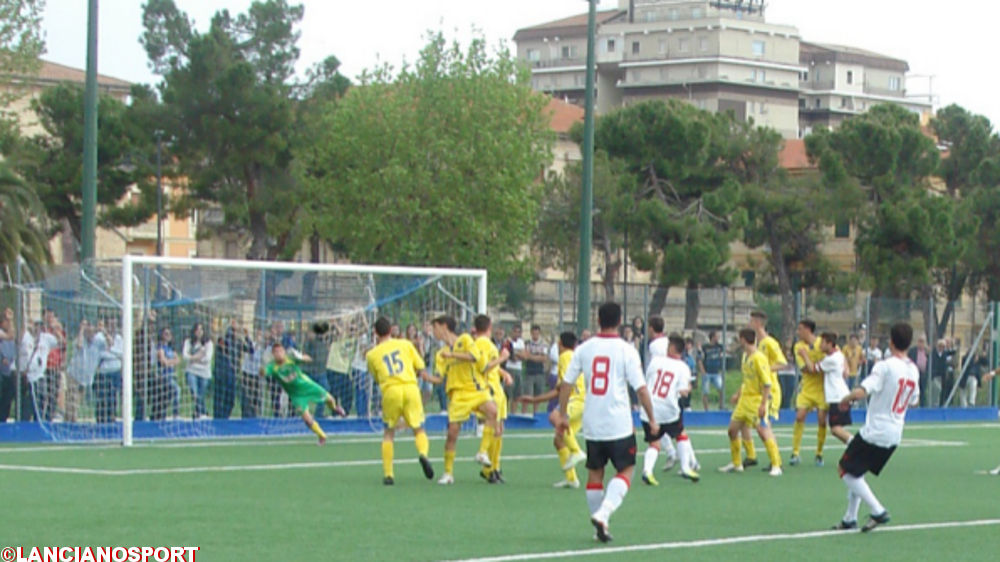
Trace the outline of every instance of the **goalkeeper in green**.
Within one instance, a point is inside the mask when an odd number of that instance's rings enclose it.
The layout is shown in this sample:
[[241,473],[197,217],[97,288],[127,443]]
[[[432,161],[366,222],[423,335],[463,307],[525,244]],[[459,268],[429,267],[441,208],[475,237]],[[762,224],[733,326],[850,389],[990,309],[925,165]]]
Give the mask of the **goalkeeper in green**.
[[345,411],[337,405],[333,397],[324,389],[307,376],[299,367],[294,360],[287,355],[283,344],[279,341],[273,344],[272,349],[273,360],[266,367],[266,376],[277,380],[287,394],[291,404],[296,410],[301,411],[302,418],[306,425],[311,430],[318,436],[318,444],[322,445],[326,442],[327,436],[313,416],[310,410],[313,404],[324,403],[333,411],[342,416],[346,415]]

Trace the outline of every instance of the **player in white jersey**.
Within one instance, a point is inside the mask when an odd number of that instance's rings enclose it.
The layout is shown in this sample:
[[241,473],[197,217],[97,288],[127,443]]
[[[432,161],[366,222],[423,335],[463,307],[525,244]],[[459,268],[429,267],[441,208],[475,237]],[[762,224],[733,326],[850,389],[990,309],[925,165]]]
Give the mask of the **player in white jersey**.
[[[655,357],[666,357],[668,354],[668,348],[669,342],[664,332],[665,328],[665,324],[662,317],[654,315],[649,318],[647,324],[649,328],[650,338],[648,345],[647,364]],[[660,448],[666,457],[663,471],[669,471],[676,463],[678,455],[670,436],[664,436],[660,442]]]
[[844,427],[852,424],[851,414],[850,410],[842,411],[839,407],[839,402],[850,393],[845,378],[847,372],[845,356],[837,346],[837,334],[830,332],[824,332],[821,336],[820,348],[826,356],[816,364],[824,375],[824,394],[828,407],[828,424],[833,435],[845,444],[849,442],[852,436]]
[[[987,373],[982,376],[981,380],[981,384],[985,387],[986,384],[991,380],[1000,372],[1000,368]],[[988,471],[988,474],[993,475],[1000,475],[1000,464],[997,467]]]
[[644,440],[649,445],[644,455],[644,464],[642,478],[646,484],[654,486],[659,485],[652,473],[658,457],[661,439],[676,439],[680,458],[680,474],[694,482],[698,482],[699,476],[694,467],[692,446],[683,426],[683,411],[679,403],[680,396],[687,395],[691,392],[691,374],[689,366],[680,358],[685,346],[685,341],[680,336],[669,336],[668,356],[658,356],[652,357],[646,370],[647,387],[650,391],[654,417],[659,426],[659,432],[652,432],[649,423],[649,418],[644,411],[640,413],[645,436]]
[[[635,465],[636,442],[627,385],[631,385],[635,390],[640,403],[650,419],[650,432],[659,433],[659,427],[655,420],[651,400],[643,375],[640,357],[635,347],[620,338],[617,331],[622,317],[621,307],[614,303],[604,303],[598,310],[600,332],[594,337],[577,347],[559,388],[559,411],[557,430],[564,431],[569,428],[567,405],[577,379],[584,376],[586,395],[583,416],[583,433],[587,441],[587,457],[588,479],[586,494],[591,523],[595,527],[597,539],[604,543],[612,540],[607,528],[610,517],[621,504],[629,488]],[[617,472],[604,491],[605,466],[610,461]]]
[[870,506],[870,518],[861,530],[867,532],[890,521],[889,513],[875,496],[865,480],[864,473],[869,472],[879,475],[901,440],[907,407],[918,404],[919,394],[919,376],[917,367],[905,354],[912,341],[913,329],[908,323],[896,323],[890,330],[890,356],[877,364],[859,386],[841,400],[839,407],[842,411],[848,409],[852,401],[868,398],[868,406],[865,424],[850,442],[839,463],[841,477],[848,489],[848,507],[842,521],[832,528],[842,530],[857,528],[858,509],[862,500]]

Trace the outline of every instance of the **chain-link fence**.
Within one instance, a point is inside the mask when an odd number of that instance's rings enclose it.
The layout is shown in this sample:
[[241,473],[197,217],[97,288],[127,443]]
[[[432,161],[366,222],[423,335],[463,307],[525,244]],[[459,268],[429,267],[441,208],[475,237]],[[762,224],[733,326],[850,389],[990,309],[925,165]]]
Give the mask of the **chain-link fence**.
[[[652,314],[663,317],[667,332],[679,333],[691,339],[693,356],[714,336],[726,347],[725,370],[734,375],[740,361],[735,340],[738,330],[747,326],[750,313],[758,309],[768,315],[768,331],[780,341],[790,360],[798,323],[805,318],[816,323],[817,333],[834,332],[849,359],[852,385],[863,379],[875,363],[888,355],[890,325],[904,320],[914,327],[914,344],[908,353],[921,371],[921,406],[996,405],[997,387],[995,382],[987,390],[980,385],[982,375],[998,365],[997,326],[992,315],[997,305],[969,295],[951,303],[932,298],[905,300],[873,297],[867,293],[833,294],[799,291],[784,296],[760,293],[748,287],[696,289],[658,287],[652,284],[617,284],[610,296],[603,285],[593,284],[591,313],[587,328],[596,326],[596,308],[608,297],[623,305],[625,320],[621,335],[634,340],[642,353],[647,345],[647,320]],[[515,310],[503,310],[498,316],[505,333],[515,325],[521,326],[527,338],[529,326],[538,325],[546,341],[553,342],[560,331],[580,332],[575,322],[577,287],[572,281],[537,281]],[[727,390],[738,382],[736,376],[728,376]],[[785,404],[793,403],[790,391],[785,393]]]

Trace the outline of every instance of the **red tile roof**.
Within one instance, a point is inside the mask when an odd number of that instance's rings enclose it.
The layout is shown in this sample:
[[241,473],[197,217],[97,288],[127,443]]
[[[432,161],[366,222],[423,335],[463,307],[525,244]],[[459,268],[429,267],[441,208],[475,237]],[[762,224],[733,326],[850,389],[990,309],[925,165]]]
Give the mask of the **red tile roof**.
[[[520,29],[514,35],[514,41],[556,36],[562,33],[566,34],[575,33],[586,33],[588,14],[584,13]],[[596,24],[600,25],[627,14],[627,11],[614,9],[596,12]]]
[[788,170],[803,170],[815,168],[816,166],[810,162],[807,153],[804,139],[789,139],[784,141],[783,147],[779,153],[779,165]]
[[552,98],[549,102],[545,110],[550,116],[550,126],[553,131],[557,133],[568,133],[575,122],[583,122],[585,112],[583,108],[566,102],[560,99]]
[[[42,60],[37,74],[29,76],[19,76],[13,77],[26,83],[36,83],[49,84],[70,83],[83,85],[87,74],[84,70],[53,62]],[[119,90],[127,93],[130,89],[132,84],[128,81],[105,75],[99,74],[97,79],[99,87],[108,90]]]

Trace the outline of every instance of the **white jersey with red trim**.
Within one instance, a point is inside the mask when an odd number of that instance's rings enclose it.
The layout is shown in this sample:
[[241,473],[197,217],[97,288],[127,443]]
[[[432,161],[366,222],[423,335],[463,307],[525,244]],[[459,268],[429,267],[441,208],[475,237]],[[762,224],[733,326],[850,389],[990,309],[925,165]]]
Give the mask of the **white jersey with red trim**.
[[818,365],[824,376],[824,392],[826,403],[832,403],[839,402],[850,393],[844,377],[846,358],[840,350],[835,350],[833,353],[829,354],[820,361]]
[[861,383],[869,397],[868,407],[865,425],[861,428],[860,433],[864,440],[874,445],[887,448],[898,445],[901,440],[907,407],[917,404],[919,397],[919,376],[917,366],[909,359],[892,356],[874,365],[871,373]]
[[[691,389],[691,372],[689,366],[677,356],[656,356],[651,359],[646,371],[646,379],[650,394],[653,408],[653,414],[658,424],[666,424],[675,422],[681,417],[681,409],[679,405],[680,391]],[[641,421],[649,421],[644,409],[640,411]]]
[[627,437],[634,433],[631,408],[626,384],[637,390],[645,386],[639,354],[635,347],[616,336],[598,334],[577,347],[563,380],[572,386],[580,376],[584,376],[586,393],[583,417],[583,434],[586,439],[596,441],[611,441]]

